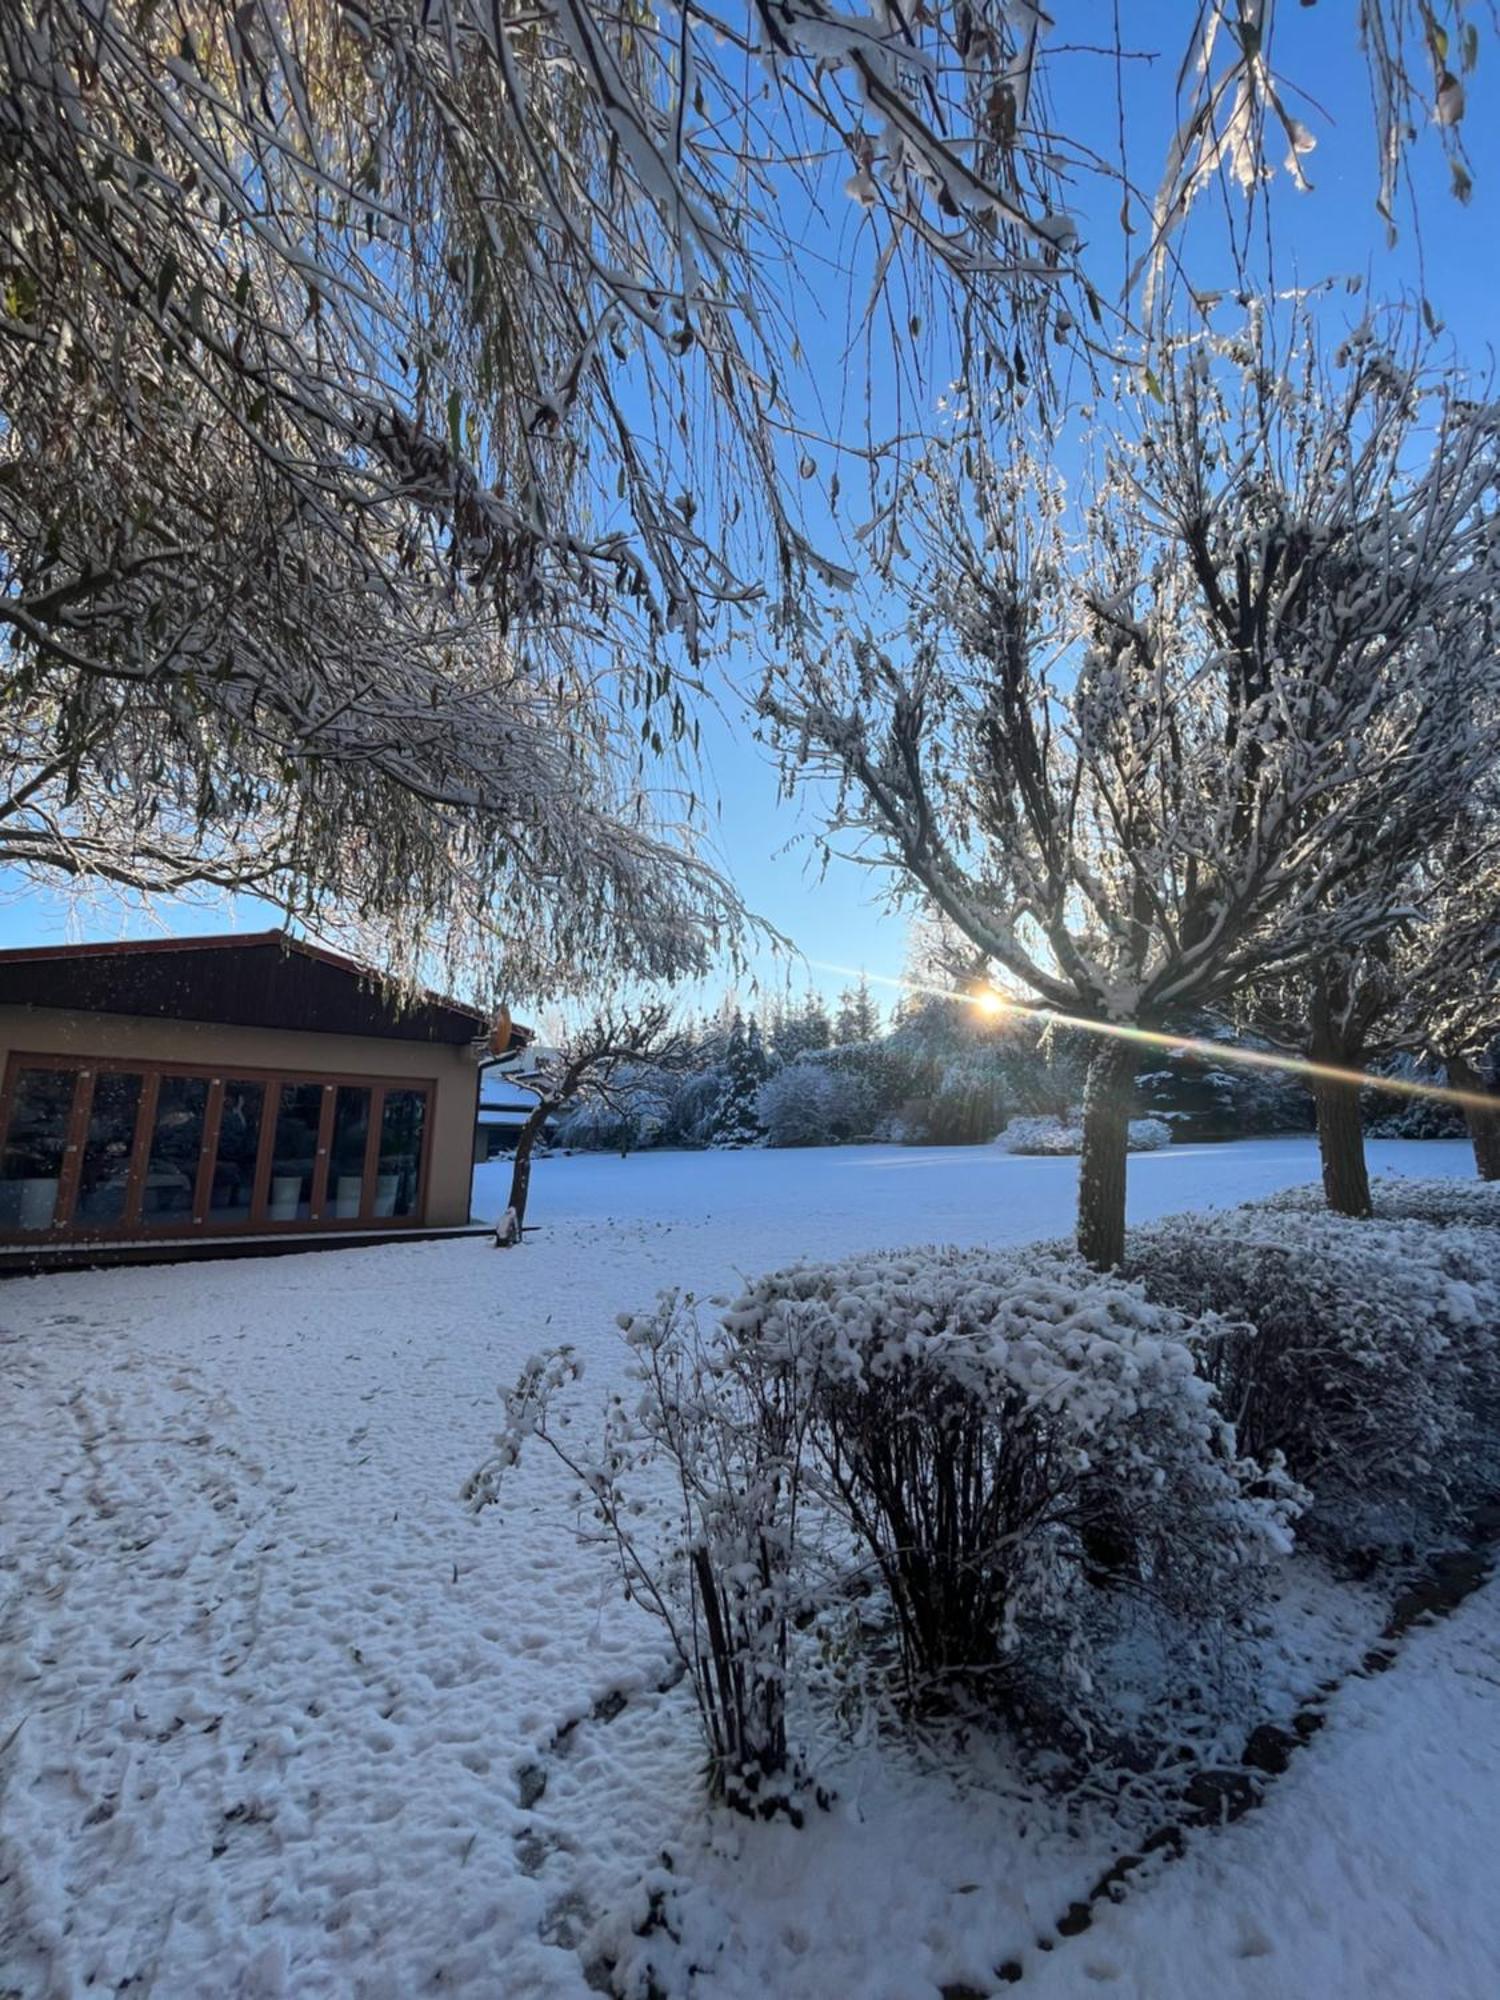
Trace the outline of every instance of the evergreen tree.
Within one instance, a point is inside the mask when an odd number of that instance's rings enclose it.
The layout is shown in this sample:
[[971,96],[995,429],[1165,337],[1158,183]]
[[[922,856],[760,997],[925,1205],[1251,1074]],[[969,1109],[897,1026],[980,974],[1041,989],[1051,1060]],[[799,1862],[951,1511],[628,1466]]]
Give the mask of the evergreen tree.
[[833,1027],[820,993],[808,992],[796,1007],[782,999],[770,1024],[770,1053],[777,1064],[791,1063],[800,1055],[828,1048],[833,1040]]
[[880,1023],[879,1010],[871,995],[867,978],[862,973],[857,985],[846,989],[841,993],[833,1026],[833,1041],[841,1046],[870,1041],[879,1033]]
[[725,1079],[714,1124],[713,1147],[736,1148],[758,1144],[765,1133],[757,1112],[757,1096],[771,1070],[758,1024],[753,1014],[748,1021],[736,1010],[731,1026],[725,1058]]

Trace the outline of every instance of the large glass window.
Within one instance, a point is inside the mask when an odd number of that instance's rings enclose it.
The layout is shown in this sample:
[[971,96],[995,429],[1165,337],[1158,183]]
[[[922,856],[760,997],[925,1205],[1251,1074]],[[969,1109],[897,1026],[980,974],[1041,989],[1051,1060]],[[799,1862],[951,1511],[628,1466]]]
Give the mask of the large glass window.
[[144,1080],[140,1073],[103,1070],[95,1075],[73,1219],[81,1224],[102,1228],[119,1224],[125,1216],[134,1143]]
[[0,1098],[0,1239],[73,1231],[90,1238],[140,1230],[156,1235],[255,1229],[271,1225],[354,1228],[369,1221],[419,1223],[425,1202],[423,1167],[432,1085],[368,1078],[324,1079],[267,1070],[245,1076],[191,1074],[170,1063],[18,1054],[9,1061]]
[[194,1198],[204,1136],[204,1122],[209,1086],[207,1077],[162,1074],[159,1080],[154,1122],[142,1193],[142,1221],[154,1225],[170,1222],[191,1223],[194,1218]]
[[264,1108],[265,1086],[261,1081],[229,1079],[224,1086],[209,1205],[212,1220],[219,1223],[246,1222],[251,1217]]
[[327,1212],[340,1219],[356,1219],[361,1215],[365,1161],[370,1119],[371,1091],[365,1087],[345,1085],[337,1089],[329,1172]]
[[325,1086],[317,1083],[286,1083],[281,1086],[274,1135],[267,1215],[272,1222],[307,1220],[310,1216]]
[[426,1091],[396,1088],[386,1090],[383,1104],[374,1207],[376,1217],[402,1217],[418,1212],[422,1145],[426,1106]]
[[12,1230],[43,1230],[54,1224],[77,1077],[76,1070],[38,1067],[20,1069],[16,1076],[3,1152],[0,1156],[0,1227]]

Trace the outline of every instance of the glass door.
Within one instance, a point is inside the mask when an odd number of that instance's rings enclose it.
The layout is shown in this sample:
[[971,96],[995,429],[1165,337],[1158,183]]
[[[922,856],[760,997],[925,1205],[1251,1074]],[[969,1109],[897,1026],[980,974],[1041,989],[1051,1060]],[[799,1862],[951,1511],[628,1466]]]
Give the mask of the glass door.
[[20,1068],[14,1075],[3,1146],[0,1150],[0,1230],[26,1233],[49,1230],[62,1219],[60,1197],[69,1156],[69,1135],[79,1077],[77,1068],[36,1065]]
[[415,1217],[426,1194],[422,1182],[427,1102],[427,1091],[413,1088],[387,1088],[383,1094],[376,1172],[374,1214],[376,1218]]
[[326,1086],[315,1082],[282,1082],[273,1134],[272,1155],[265,1216],[270,1223],[306,1222],[313,1219],[321,1175],[320,1139]]
[[329,1228],[421,1221],[425,1208],[431,1084],[350,1077],[321,1079],[275,1072],[206,1074],[164,1063],[118,1064],[86,1057],[12,1056],[0,1092],[0,1240],[76,1233],[89,1239],[286,1227]]
[[94,1077],[71,1222],[90,1229],[114,1228],[125,1220],[131,1187],[131,1172],[144,1079],[140,1072],[100,1070]]
[[154,1117],[141,1194],[140,1221],[146,1228],[189,1227],[201,1218],[196,1207],[196,1192],[204,1140],[210,1080],[205,1076],[162,1074],[158,1080]]

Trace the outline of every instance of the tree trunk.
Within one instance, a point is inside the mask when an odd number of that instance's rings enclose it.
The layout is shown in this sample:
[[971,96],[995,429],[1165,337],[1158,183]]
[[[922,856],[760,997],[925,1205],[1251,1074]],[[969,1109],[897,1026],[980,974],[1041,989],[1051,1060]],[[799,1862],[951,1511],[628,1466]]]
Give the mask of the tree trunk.
[[524,1224],[531,1174],[532,1156],[534,1145],[554,1107],[550,1101],[540,1101],[528,1116],[517,1138],[508,1206],[514,1213],[518,1235]]
[[1126,1173],[1131,1093],[1140,1056],[1132,1044],[1112,1037],[1102,1038],[1089,1063],[1084,1090],[1082,1143],[1079,1172],[1077,1247],[1087,1262],[1098,1270],[1109,1270],[1123,1263],[1125,1241]]
[[1360,1086],[1315,1077],[1313,1087],[1324,1192],[1330,1210],[1351,1217],[1367,1218],[1373,1215],[1360,1106]]
[[[1496,1095],[1494,1110],[1486,1110],[1474,1105],[1465,1105],[1464,1114],[1475,1156],[1477,1175],[1486,1182],[1500,1180],[1500,1095]],[[1448,1057],[1446,1064],[1449,1083],[1458,1090],[1489,1096],[1483,1077],[1463,1056]]]
[[[1325,1198],[1332,1213],[1367,1219],[1373,1214],[1360,1106],[1361,1084],[1313,1074],[1311,1082]],[[1343,1069],[1358,1069],[1364,1053],[1363,1040],[1351,1023],[1355,1008],[1347,967],[1336,960],[1320,965],[1312,996],[1308,1053],[1313,1063]]]

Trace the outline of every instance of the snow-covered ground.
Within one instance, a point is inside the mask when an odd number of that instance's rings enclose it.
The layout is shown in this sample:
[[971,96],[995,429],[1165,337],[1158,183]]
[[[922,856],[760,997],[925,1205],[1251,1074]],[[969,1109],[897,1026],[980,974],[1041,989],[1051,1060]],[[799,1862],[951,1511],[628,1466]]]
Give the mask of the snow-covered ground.
[[[579,1158],[539,1164],[527,1247],[501,1256],[476,1239],[244,1262],[59,1275],[0,1287],[0,1994],[335,1995],[578,1996],[596,1944],[629,1940],[647,1872],[670,1844],[687,1949],[707,1964],[704,2000],[931,2000],[946,1983],[996,1990],[995,1965],[1018,1960],[1028,1993],[1334,2000],[1379,1994],[1486,2000],[1500,1988],[1500,1905],[1491,1880],[1500,1827],[1500,1591],[1491,1585],[1439,1630],[1413,1635],[1392,1673],[1352,1684],[1259,1814],[1209,1835],[1079,1938],[1056,1938],[1052,1922],[1112,1855],[1106,1827],[1070,1828],[1028,1794],[997,1748],[942,1780],[882,1748],[849,1755],[835,1808],[800,1832],[710,1822],[699,1807],[699,1752],[685,1690],[656,1693],[663,1644],[569,1527],[566,1479],[541,1456],[521,1468],[503,1514],[470,1519],[457,1495],[496,1427],[495,1388],[535,1349],[568,1338],[588,1353],[587,1408],[624,1359],[613,1316],[673,1282],[711,1294],[770,1264],[919,1240],[1004,1242],[1060,1233],[1069,1223],[1075,1163],[998,1152],[861,1150]],[[1133,1218],[1242,1199],[1313,1176],[1311,1142],[1270,1140],[1137,1156],[1131,1167]],[[1375,1143],[1378,1171],[1471,1172],[1463,1145]],[[477,1175],[476,1212],[503,1206],[504,1167]],[[1356,1637],[1363,1605],[1351,1591],[1326,1614]]]

